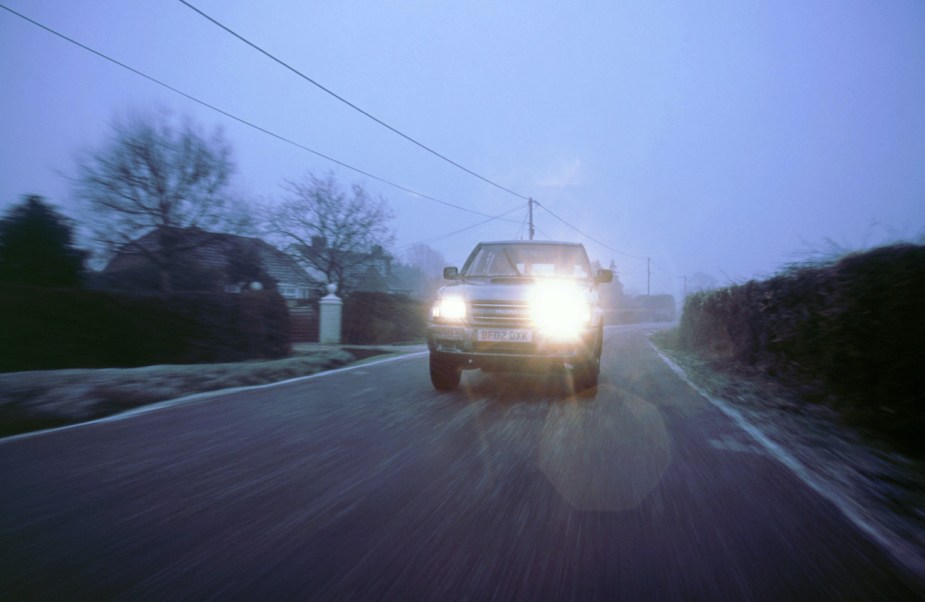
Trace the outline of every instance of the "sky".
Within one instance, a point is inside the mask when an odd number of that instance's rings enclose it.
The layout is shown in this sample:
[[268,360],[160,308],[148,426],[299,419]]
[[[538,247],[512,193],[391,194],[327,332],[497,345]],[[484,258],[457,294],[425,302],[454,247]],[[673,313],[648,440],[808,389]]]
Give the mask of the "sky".
[[[68,184],[80,152],[105,144],[113,118],[130,111],[163,108],[190,117],[208,131],[220,126],[234,149],[236,193],[254,205],[279,201],[283,182],[330,170],[346,185],[357,183],[382,196],[396,213],[394,254],[424,241],[459,266],[477,241],[527,237],[527,198],[533,198],[537,239],[578,240],[606,267],[612,260],[627,291],[682,294],[685,278],[705,273],[723,284],[768,276],[788,264],[834,246],[855,249],[898,240],[920,240],[925,231],[925,3],[919,0],[861,1],[637,1],[470,0],[458,2],[324,0],[247,2],[224,0],[188,0],[202,11],[364,111],[495,184],[486,183],[395,134],[227,33],[177,0],[0,0],[1,4],[210,105],[351,166],[427,196],[469,209],[464,211],[399,190],[248,127],[119,67],[0,8],[0,212],[32,193],[42,195],[79,223],[81,212]],[[496,220],[458,232],[508,210],[508,221]]]

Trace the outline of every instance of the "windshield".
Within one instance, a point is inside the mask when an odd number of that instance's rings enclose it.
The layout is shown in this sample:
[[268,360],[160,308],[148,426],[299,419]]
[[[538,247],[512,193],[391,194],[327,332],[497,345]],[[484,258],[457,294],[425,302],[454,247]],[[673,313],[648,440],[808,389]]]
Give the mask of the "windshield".
[[461,275],[468,278],[487,277],[556,277],[586,279],[590,278],[590,266],[584,248],[579,245],[541,244],[486,244],[482,245],[468,258]]

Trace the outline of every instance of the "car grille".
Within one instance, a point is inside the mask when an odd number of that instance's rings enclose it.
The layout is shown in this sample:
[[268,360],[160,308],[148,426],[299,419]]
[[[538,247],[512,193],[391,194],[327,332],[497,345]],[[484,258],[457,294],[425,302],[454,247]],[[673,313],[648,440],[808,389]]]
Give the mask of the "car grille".
[[473,302],[471,310],[471,323],[475,326],[503,328],[525,328],[530,327],[529,307],[525,304],[518,302]]

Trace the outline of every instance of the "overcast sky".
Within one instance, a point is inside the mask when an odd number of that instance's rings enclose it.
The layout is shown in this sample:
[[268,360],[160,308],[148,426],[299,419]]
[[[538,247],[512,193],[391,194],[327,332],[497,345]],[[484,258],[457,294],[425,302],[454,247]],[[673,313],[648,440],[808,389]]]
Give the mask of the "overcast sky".
[[[925,3],[919,0],[715,2],[469,0],[465,2],[277,1],[190,0],[195,6],[366,111],[489,180],[540,203],[582,233],[570,228],[541,208],[536,209],[537,238],[580,240],[605,266],[613,258],[628,289],[646,292],[646,257],[652,257],[652,293],[681,293],[681,277],[703,271],[722,282],[766,275],[829,240],[846,247],[867,246],[891,239],[915,239],[925,233]],[[228,119],[0,10],[0,210],[29,193],[42,194],[72,217],[79,216],[64,175],[73,171],[75,152],[104,142],[111,119],[121,111],[165,106],[209,128],[222,126],[235,151],[238,191],[253,202],[281,197],[281,181],[331,169],[345,184],[359,183],[384,196],[395,211],[396,251],[423,240],[459,265],[477,240],[525,237],[526,201],[475,178],[404,140],[255,51],[175,0],[0,0],[3,4],[75,40],[223,110],[360,169],[438,199],[492,215],[519,208],[503,220],[445,237],[485,218],[398,191]]]

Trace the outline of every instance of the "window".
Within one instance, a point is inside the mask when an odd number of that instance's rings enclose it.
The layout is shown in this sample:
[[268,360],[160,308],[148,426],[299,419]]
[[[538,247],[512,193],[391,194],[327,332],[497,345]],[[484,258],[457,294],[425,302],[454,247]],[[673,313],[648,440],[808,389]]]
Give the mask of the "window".
[[281,284],[277,287],[279,293],[285,298],[290,299],[305,299],[309,298],[309,289],[306,287],[298,287],[293,285]]

